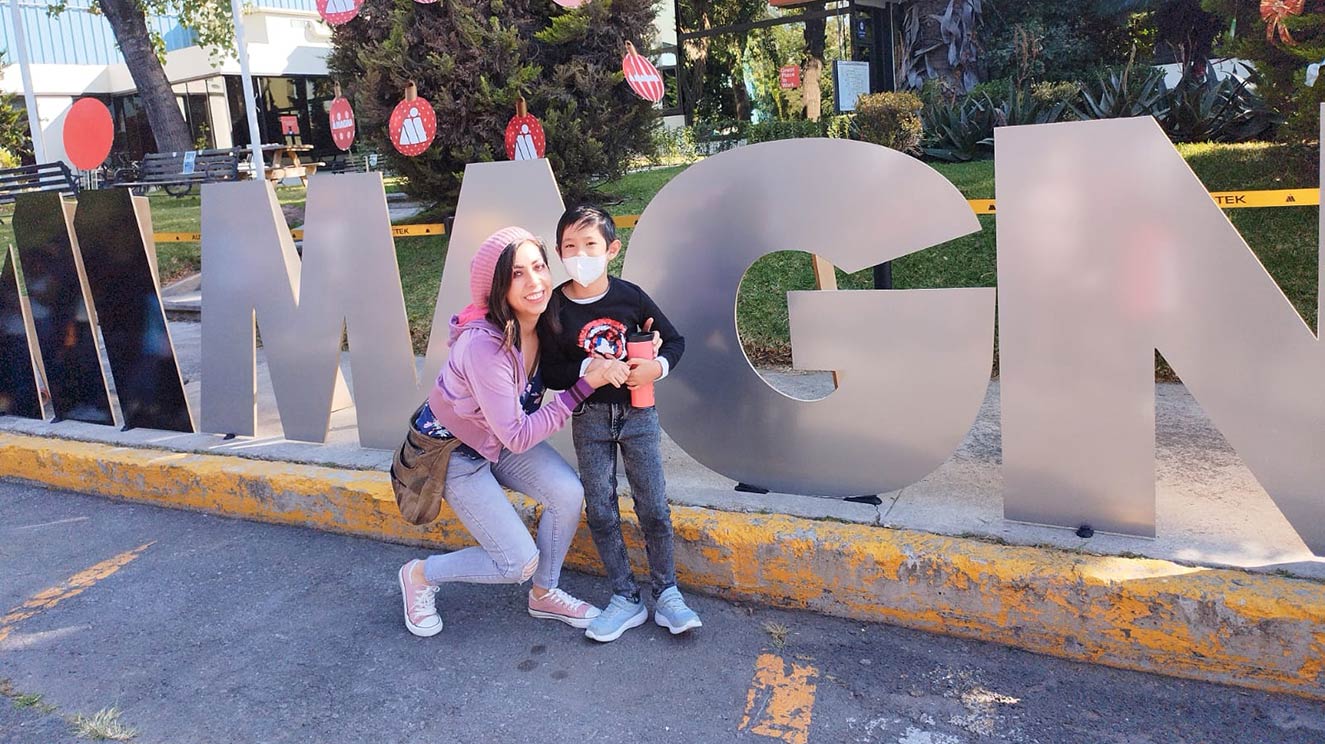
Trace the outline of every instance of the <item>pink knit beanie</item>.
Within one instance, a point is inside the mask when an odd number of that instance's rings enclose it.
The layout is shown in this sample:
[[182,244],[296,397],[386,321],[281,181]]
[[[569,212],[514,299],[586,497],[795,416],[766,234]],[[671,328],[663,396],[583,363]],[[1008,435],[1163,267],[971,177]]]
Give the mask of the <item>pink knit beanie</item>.
[[510,244],[517,241],[536,240],[535,236],[523,228],[512,226],[503,228],[490,236],[482,243],[471,262],[470,279],[471,303],[458,314],[457,325],[463,325],[486,314],[488,297],[491,291],[497,262],[503,250]]

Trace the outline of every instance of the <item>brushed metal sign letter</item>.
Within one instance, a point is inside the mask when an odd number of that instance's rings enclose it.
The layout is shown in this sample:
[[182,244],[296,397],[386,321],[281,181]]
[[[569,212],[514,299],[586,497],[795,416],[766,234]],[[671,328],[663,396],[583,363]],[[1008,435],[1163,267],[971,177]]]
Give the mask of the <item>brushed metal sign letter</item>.
[[[981,229],[962,195],[941,175],[919,161],[883,147],[846,140],[803,139],[748,146],[703,160],[671,180],[646,208],[631,238],[625,276],[645,288],[688,339],[682,364],[656,391],[661,419],[668,434],[691,456],[728,478],[783,492],[840,496],[889,492],[913,483],[942,463],[960,442],[976,416],[989,382],[995,297],[993,288],[892,291],[793,292],[788,299],[795,366],[840,371],[840,389],[819,402],[795,400],[773,389],[753,370],[740,345],[735,320],[736,293],[744,273],[761,255],[794,249],[817,254],[853,272]],[[813,213],[789,206],[788,195],[799,184],[814,184]]]
[[0,414],[39,419],[43,417],[35,372],[35,361],[28,333],[29,313],[25,313],[22,295],[19,290],[14,251],[9,245],[0,249],[0,343]]
[[102,367],[95,329],[96,313],[88,288],[71,222],[74,205],[63,201],[59,194],[48,192],[20,194],[16,197],[13,224],[15,246],[26,289],[56,420],[66,419],[109,425],[114,423],[106,377]]
[[[260,320],[263,345],[285,436],[291,439],[318,442],[325,441],[334,397],[340,397],[345,384],[339,368],[339,350],[347,312],[329,311],[327,301],[318,299],[302,304],[301,297],[316,298],[321,292],[344,293],[338,299],[341,309],[381,302],[356,281],[339,288],[303,284],[301,263],[271,184],[265,181],[204,184],[202,199],[202,286],[205,305],[202,315],[202,431],[253,435],[256,417],[256,328]],[[379,181],[375,198],[357,193],[352,224],[372,225],[354,233],[359,240],[391,242],[385,200]],[[366,328],[366,333],[389,333],[390,329]],[[380,253],[370,246],[361,249],[377,258]],[[309,209],[319,211],[310,192]]]
[[1153,120],[1147,118],[999,128],[997,185],[1005,510],[1007,518],[1070,527],[1087,523],[1098,529],[1148,536],[1155,534],[1153,351],[1158,348],[1314,553],[1325,551],[1325,457],[1325,349]]
[[139,427],[193,433],[194,425],[161,299],[150,246],[152,239],[150,208],[145,197],[133,197],[126,188],[85,190],[79,195],[74,227],[105,350],[115,382],[125,428]]

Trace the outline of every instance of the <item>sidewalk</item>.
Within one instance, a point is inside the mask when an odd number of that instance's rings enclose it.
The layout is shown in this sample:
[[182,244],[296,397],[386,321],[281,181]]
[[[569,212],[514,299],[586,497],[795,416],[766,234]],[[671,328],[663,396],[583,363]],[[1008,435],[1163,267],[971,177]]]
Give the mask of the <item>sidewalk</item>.
[[[1325,639],[1325,585],[1293,578],[1325,579],[1325,562],[1313,558],[1251,475],[1181,385],[1157,385],[1157,538],[1153,540],[1102,534],[1084,540],[1069,531],[1002,520],[998,385],[995,381],[967,438],[949,461],[919,483],[883,497],[880,506],[813,497],[735,493],[733,482],[709,471],[665,439],[664,455],[677,524],[678,556],[683,583],[707,593],[997,641],[1044,653],[1139,669],[1325,697],[1320,671]],[[395,519],[386,478],[361,472],[387,469],[391,453],[358,448],[350,409],[333,413],[329,440],[323,445],[284,441],[261,352],[258,436],[227,441],[216,435],[129,431],[65,421],[55,425],[0,417],[1,474],[130,499],[448,548],[468,544],[468,537],[447,519],[423,531]],[[173,323],[171,329],[192,402],[199,401],[200,343],[198,324]],[[832,385],[826,373],[765,372],[771,383],[797,397],[821,397]],[[25,434],[221,457],[161,457],[148,450],[58,444],[14,435]],[[569,562],[580,570],[598,570],[584,529]],[[563,431],[555,445],[569,456],[569,437]],[[519,505],[532,518],[533,504],[526,500]]]

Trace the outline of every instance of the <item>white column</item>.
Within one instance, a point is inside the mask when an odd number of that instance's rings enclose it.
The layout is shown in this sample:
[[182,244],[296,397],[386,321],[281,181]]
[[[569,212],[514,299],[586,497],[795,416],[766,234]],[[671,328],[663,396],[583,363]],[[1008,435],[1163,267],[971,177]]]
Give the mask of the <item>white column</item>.
[[11,19],[14,27],[16,52],[20,69],[31,137],[36,163],[44,163],[46,159],[41,123],[38,114],[34,87],[32,81],[25,31],[19,7],[19,0],[10,0]]
[[236,36],[236,52],[240,65],[252,154],[254,178],[261,179],[265,177],[265,164],[263,156],[257,117],[257,110],[253,83],[248,59],[245,32],[243,24],[241,0],[231,0],[232,12]]

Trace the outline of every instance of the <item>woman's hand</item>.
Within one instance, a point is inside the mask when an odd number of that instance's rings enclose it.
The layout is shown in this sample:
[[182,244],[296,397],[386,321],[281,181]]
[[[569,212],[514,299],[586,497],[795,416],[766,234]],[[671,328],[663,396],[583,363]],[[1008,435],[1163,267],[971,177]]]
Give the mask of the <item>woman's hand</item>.
[[592,359],[584,375],[585,379],[596,389],[609,384],[615,387],[619,387],[625,383],[630,373],[630,368],[625,363],[596,354]]

